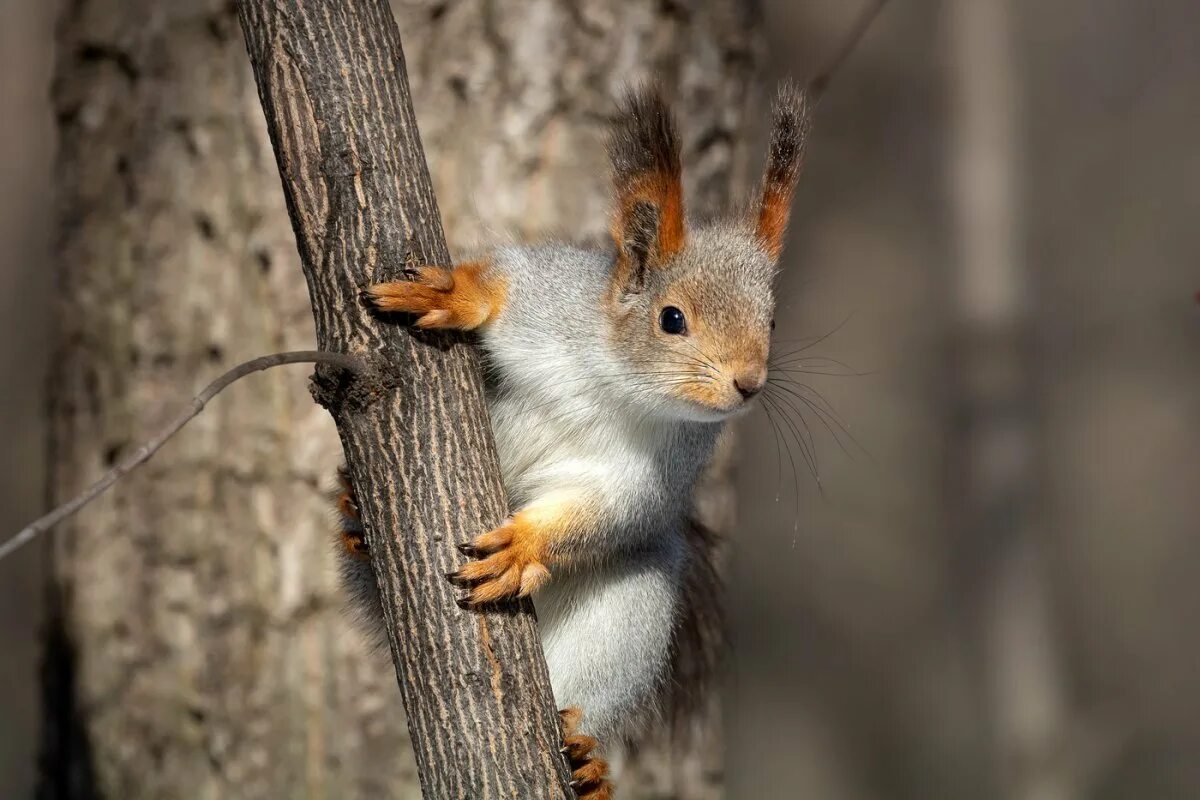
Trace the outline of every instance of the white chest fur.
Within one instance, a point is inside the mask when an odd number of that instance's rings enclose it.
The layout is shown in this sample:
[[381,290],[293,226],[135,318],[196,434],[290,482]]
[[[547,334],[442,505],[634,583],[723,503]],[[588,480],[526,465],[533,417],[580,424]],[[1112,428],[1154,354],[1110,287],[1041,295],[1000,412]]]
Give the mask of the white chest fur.
[[662,463],[675,431],[669,423],[651,421],[590,396],[548,403],[517,394],[497,397],[490,406],[504,483],[513,509],[533,498],[557,491],[581,491],[603,498],[603,504],[616,519],[628,519],[662,504],[653,500],[663,491]]

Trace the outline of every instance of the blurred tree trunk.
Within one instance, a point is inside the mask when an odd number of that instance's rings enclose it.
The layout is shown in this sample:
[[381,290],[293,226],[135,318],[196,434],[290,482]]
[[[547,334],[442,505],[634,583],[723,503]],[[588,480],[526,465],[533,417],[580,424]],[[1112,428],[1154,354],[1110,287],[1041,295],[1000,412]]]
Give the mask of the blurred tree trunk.
[[[48,714],[43,787],[46,796],[165,797],[323,797],[411,796],[412,761],[395,682],[388,660],[365,655],[341,610],[331,563],[331,522],[322,493],[340,456],[329,415],[308,397],[303,367],[256,375],[229,390],[151,462],[55,535],[53,604],[59,612],[46,661]],[[65,5],[60,25],[55,103],[60,131],[59,351],[53,365],[51,486],[55,500],[71,495],[156,428],[218,370],[253,355],[313,345],[308,297],[237,19],[226,0],[163,3],[152,0],[88,0]]]
[[[54,538],[51,627],[45,661],[46,709],[42,789],[44,797],[413,797],[417,791],[394,675],[385,655],[365,653],[341,608],[331,565],[329,518],[321,491],[340,457],[333,425],[308,396],[302,369],[264,373],[230,390],[147,466],[58,532]],[[311,315],[276,172],[233,9],[225,0],[162,3],[149,0],[82,0],[64,7],[55,98],[61,136],[58,349],[52,385],[51,485],[54,499],[69,497],[150,432],[219,367],[261,353],[313,345]],[[711,210],[745,195],[758,160],[747,161],[743,142],[759,119],[757,11],[738,0],[703,4],[494,0],[396,4],[422,136],[452,249],[509,237],[602,236],[607,226],[607,173],[602,144],[613,96],[626,81],[658,75],[678,104],[690,169],[686,182],[695,211]],[[712,738],[706,756],[630,764],[627,781],[693,798],[712,791]],[[727,481],[718,476],[701,506],[725,528],[732,510]]]
[[1020,190],[1022,155],[1017,54],[1012,35],[1012,3],[1008,0],[967,0],[951,3],[948,31],[954,81],[951,174],[957,238],[957,269],[953,306],[959,359],[955,385],[964,427],[955,441],[959,480],[952,506],[958,514],[968,561],[964,573],[976,600],[982,681],[993,746],[992,766],[1001,796],[1013,800],[1070,800],[1078,795],[1068,748],[1065,704],[1042,545],[1041,502],[1045,473],[1037,445],[1040,395],[1035,384],[1033,324],[1023,248]]

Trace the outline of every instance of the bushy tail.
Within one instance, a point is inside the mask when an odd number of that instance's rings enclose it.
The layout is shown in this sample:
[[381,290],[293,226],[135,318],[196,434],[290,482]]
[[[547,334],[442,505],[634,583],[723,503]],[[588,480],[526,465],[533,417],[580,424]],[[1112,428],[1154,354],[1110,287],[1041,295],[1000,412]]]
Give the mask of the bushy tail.
[[338,469],[338,489],[334,498],[338,516],[338,536],[336,544],[342,581],[360,628],[372,643],[384,648],[387,644],[387,634],[379,591],[365,538],[364,528],[359,514],[357,501],[347,469],[343,466]]
[[674,737],[685,739],[692,729],[692,724],[715,692],[726,644],[724,607],[724,582],[720,570],[721,540],[719,534],[695,519],[689,519],[686,531],[689,554],[682,590],[681,617],[673,637],[668,691],[665,700],[664,719]]

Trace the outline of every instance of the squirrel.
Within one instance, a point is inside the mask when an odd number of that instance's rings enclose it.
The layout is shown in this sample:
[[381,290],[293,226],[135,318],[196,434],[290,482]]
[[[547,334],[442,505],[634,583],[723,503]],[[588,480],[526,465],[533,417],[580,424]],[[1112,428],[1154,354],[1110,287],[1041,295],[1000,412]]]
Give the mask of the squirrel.
[[[689,518],[693,491],[729,419],[745,412],[765,384],[774,308],[773,283],[811,122],[804,92],[787,83],[778,91],[761,191],[749,211],[724,220],[695,225],[685,214],[681,180],[680,140],[672,113],[654,86],[628,90],[612,125],[608,146],[616,198],[609,251],[554,244],[497,247],[482,258],[444,267],[423,266],[407,270],[407,280],[370,285],[362,296],[375,311],[412,314],[418,328],[475,330],[489,371],[488,404],[511,518],[460,548],[471,560],[448,578],[463,590],[464,608],[532,595],[555,700],[561,708],[573,785],[581,799],[604,800],[613,794],[597,741],[628,738],[678,704],[680,691],[698,693],[699,666],[715,664],[717,575],[712,563],[715,538]],[[367,624],[384,639],[382,610],[352,487],[342,471],[339,504],[343,580]]]

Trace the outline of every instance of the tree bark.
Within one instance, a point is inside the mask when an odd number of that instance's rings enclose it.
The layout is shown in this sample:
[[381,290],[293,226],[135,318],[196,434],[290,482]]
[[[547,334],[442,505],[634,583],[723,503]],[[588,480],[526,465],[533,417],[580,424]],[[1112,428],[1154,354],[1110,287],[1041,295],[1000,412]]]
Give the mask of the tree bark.
[[[335,592],[321,488],[339,459],[332,428],[305,397],[301,369],[255,377],[230,390],[147,466],[58,533],[55,594],[61,598],[60,654],[77,654],[74,673],[65,672],[48,722],[54,775],[85,774],[99,796],[414,797],[413,762],[389,664],[363,654]],[[59,184],[64,199],[61,338],[54,406],[54,495],[66,497],[98,475],[115,442],[138,442],[223,365],[269,351],[313,346],[308,297],[290,264],[295,252],[234,15],[221,0],[187,4],[86,0],[64,11],[57,96],[62,143]],[[761,122],[759,18],[753,5],[734,0],[689,4],[491,0],[397,3],[417,113],[453,251],[504,238],[598,237],[607,229],[609,193],[603,143],[613,97],[626,82],[658,76],[677,105],[685,140],[690,208],[701,215],[743,198],[760,165],[752,134]],[[625,769],[622,796],[710,797],[719,791],[719,754],[712,726],[702,746],[657,743]],[[727,481],[717,472],[701,507],[727,531],[732,508]],[[47,667],[70,665],[70,659],[50,657]]]
[[[39,795],[50,798],[319,797],[415,797],[413,759],[391,665],[363,648],[343,610],[332,563],[330,514],[324,494],[341,453],[329,416],[306,395],[306,370],[292,366],[249,378],[229,390],[141,469],[53,533],[52,619],[44,666],[43,755]],[[59,211],[57,340],[51,395],[51,501],[72,496],[184,406],[195,390],[230,364],[273,351],[314,347],[309,296],[295,268],[295,245],[235,12],[226,1],[89,0],[65,4],[59,24],[54,103],[60,138],[57,172]]]
[[459,334],[422,334],[375,319],[356,298],[369,284],[398,278],[407,264],[450,264],[409,94],[399,32],[385,0],[244,0],[238,10],[276,155],[310,293],[320,349],[356,354],[372,363],[379,375],[351,381],[318,368],[313,395],[334,414],[371,549],[424,796],[562,798],[570,795],[558,721],[529,599],[494,612],[459,609],[446,575],[463,559],[455,545],[501,524],[507,510],[475,352]]

